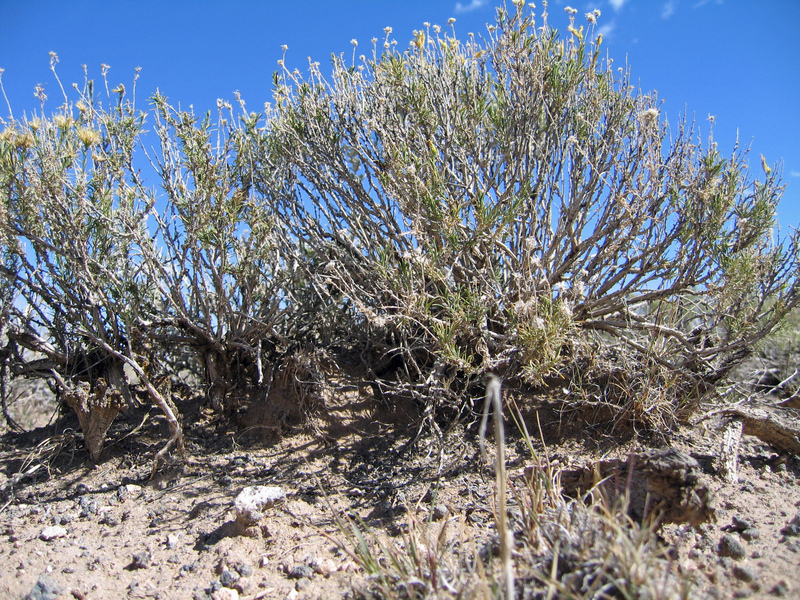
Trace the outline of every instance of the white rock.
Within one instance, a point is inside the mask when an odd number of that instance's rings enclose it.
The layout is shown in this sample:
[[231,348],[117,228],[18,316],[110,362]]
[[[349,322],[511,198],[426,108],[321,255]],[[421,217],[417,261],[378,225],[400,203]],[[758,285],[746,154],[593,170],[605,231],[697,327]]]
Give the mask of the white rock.
[[264,512],[277,503],[284,500],[286,496],[285,490],[278,486],[253,486],[244,488],[234,501],[234,505],[238,523],[245,525],[254,525],[260,521],[264,516]]
[[40,538],[45,541],[50,541],[57,538],[63,537],[67,535],[67,531],[64,527],[58,526],[52,526],[50,527],[44,528],[40,534]]
[[239,594],[237,590],[229,588],[222,588],[212,593],[212,600],[239,600]]

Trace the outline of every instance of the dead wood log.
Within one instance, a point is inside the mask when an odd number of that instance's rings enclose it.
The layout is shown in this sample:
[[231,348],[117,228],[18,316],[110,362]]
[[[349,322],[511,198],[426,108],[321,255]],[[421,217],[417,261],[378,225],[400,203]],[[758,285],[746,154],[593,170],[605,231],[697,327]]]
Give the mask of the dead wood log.
[[710,492],[702,476],[699,463],[692,457],[673,448],[665,448],[630,454],[627,461],[619,460],[596,461],[581,468],[562,471],[561,482],[564,493],[573,496],[591,491],[602,494],[607,501],[613,502],[627,494],[629,515],[640,522],[653,517],[658,518],[661,523],[690,523],[694,526],[713,518],[713,510],[710,506]]

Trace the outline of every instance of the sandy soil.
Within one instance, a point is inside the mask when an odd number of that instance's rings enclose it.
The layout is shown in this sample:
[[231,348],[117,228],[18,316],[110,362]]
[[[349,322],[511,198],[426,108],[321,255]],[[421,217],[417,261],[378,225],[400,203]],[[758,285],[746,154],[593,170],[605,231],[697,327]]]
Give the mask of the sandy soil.
[[[398,425],[412,420],[411,414],[387,414],[354,397],[316,421],[317,432],[297,428],[277,440],[265,439],[257,426],[228,429],[205,408],[186,420],[186,431],[193,464],[167,464],[150,480],[151,458],[164,439],[164,424],[155,411],[141,411],[119,420],[109,433],[107,447],[99,464],[90,464],[72,414],[25,434],[6,433],[0,440],[0,594],[2,598],[288,598],[348,598],[367,588],[364,573],[338,543],[344,538],[334,516],[360,517],[374,534],[400,545],[411,521],[451,522],[450,535],[473,547],[490,544],[495,534],[490,506],[493,478],[481,460],[474,424],[456,427],[439,437],[424,438],[408,448],[415,432]],[[648,443],[577,430],[569,435],[544,422],[547,448],[553,462],[569,469],[651,446],[671,446],[693,456],[700,465],[702,481],[711,493],[709,520],[696,526],[670,524],[662,528],[663,545],[671,547],[675,569],[694,582],[689,598],[800,597],[800,538],[790,526],[793,520],[800,534],[800,458],[779,454],[751,437],[742,444],[740,482],[727,485],[714,473],[719,434],[711,421],[706,428],[688,429]],[[286,501],[270,509],[257,538],[233,535],[233,500],[244,487],[275,484],[286,490]],[[532,463],[520,441],[512,438],[508,454],[510,480],[518,480]]]

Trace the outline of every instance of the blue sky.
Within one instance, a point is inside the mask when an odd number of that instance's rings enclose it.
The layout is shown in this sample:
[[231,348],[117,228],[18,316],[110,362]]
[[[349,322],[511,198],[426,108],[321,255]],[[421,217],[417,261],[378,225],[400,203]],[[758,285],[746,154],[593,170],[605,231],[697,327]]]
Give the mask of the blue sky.
[[[215,108],[217,98],[232,100],[237,89],[253,111],[270,99],[271,76],[287,44],[287,66],[306,69],[309,57],[325,65],[332,53],[352,54],[351,38],[359,40],[359,53],[369,54],[372,38],[383,38],[384,27],[391,26],[399,46],[404,48],[424,22],[445,26],[449,17],[454,17],[457,37],[484,33],[500,0],[117,0],[0,0],[0,64],[3,84],[16,118],[38,109],[33,88],[42,82],[50,99],[45,112],[54,111],[61,102],[60,91],[49,69],[49,51],[59,54],[58,72],[65,85],[83,81],[82,64],[87,65],[90,77],[100,81],[100,64],[110,64],[109,84],[131,83],[136,66],[142,69],[136,92],[141,108],[157,87],[173,103],[203,111]],[[783,179],[788,185],[778,216],[784,230],[800,225],[800,59],[796,31],[800,18],[800,3],[796,0],[550,0],[550,24],[565,31],[568,21],[563,9],[570,3],[580,14],[600,8],[599,30],[604,33],[604,44],[618,67],[627,63],[643,90],[658,90],[667,119],[674,125],[684,111],[707,133],[709,113],[716,117],[715,138],[728,155],[738,134],[741,144],[752,147],[750,162],[754,175],[760,174],[760,153],[772,164],[783,161]],[[5,101],[0,97],[0,116],[8,116]]]

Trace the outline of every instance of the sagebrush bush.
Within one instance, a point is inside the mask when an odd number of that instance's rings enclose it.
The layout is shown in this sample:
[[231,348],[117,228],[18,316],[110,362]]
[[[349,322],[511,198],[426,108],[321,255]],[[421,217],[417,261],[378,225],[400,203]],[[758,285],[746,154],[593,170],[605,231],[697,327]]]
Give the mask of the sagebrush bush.
[[[79,382],[99,383],[105,394],[106,384],[132,403],[130,379],[124,372],[127,367],[166,416],[173,434],[169,442],[184,448],[176,411],[169,396],[157,388],[141,341],[143,326],[159,315],[157,288],[142,269],[141,245],[150,241],[146,217],[152,206],[142,192],[131,165],[133,151],[146,118],[126,100],[124,86],[117,87],[118,106],[103,110],[95,99],[93,82],[87,78],[74,104],[64,94],[65,104],[50,118],[38,117],[8,124],[0,142],[0,176],[2,184],[6,262],[2,271],[6,282],[14,287],[17,299],[9,308],[7,333],[19,375],[56,378],[59,394],[75,393]],[[56,56],[51,54],[51,67],[55,73]],[[35,352],[33,362],[24,351]],[[93,459],[100,448],[92,447]],[[113,402],[117,411],[123,404]]]
[[287,352],[296,347],[301,327],[292,316],[300,310],[302,303],[293,301],[294,288],[301,284],[292,274],[294,242],[286,236],[281,219],[276,218],[269,194],[259,194],[254,185],[255,172],[260,172],[262,187],[279,190],[289,181],[268,140],[260,132],[261,115],[244,113],[237,117],[229,104],[220,102],[220,115],[215,124],[207,114],[203,120],[187,112],[177,112],[158,94],[153,100],[160,151],[157,168],[166,194],[164,210],[156,215],[156,242],[143,262],[150,280],[157,282],[165,305],[164,316],[176,334],[172,342],[189,347],[202,371],[209,398],[215,410],[226,410],[226,399],[254,388],[267,389],[275,372],[273,365],[280,366]]
[[[520,4],[514,9],[501,8],[486,40],[461,41],[435,27],[417,31],[408,50],[398,52],[388,29],[385,44],[355,61],[335,56],[330,82],[313,62],[308,77],[284,69],[277,81],[278,106],[272,128],[297,176],[285,213],[295,234],[310,250],[305,261],[320,294],[342,309],[342,319],[358,324],[359,344],[370,349],[372,376],[386,395],[413,395],[428,405],[461,405],[465,389],[490,371],[534,386],[577,385],[575,373],[625,371],[618,415],[653,423],[689,414],[698,402],[797,301],[796,235],[783,244],[775,243],[775,208],[783,190],[774,170],[763,182],[749,179],[743,152],[724,159],[713,140],[703,143],[693,125],[682,122],[673,132],[661,117],[656,97],[633,88],[629,75],[602,58],[601,36],[594,38],[595,13],[586,32],[571,22],[566,39]],[[603,401],[606,386],[595,379],[568,397]],[[657,389],[658,405],[636,406],[635,399],[640,388]]]
[[[245,397],[269,404],[271,383],[293,379],[295,387],[311,384],[309,356],[323,349],[357,358],[369,383],[383,401],[412,397],[426,408],[425,416],[455,418],[492,372],[519,386],[561,394],[569,407],[595,406],[619,419],[657,426],[687,417],[798,301],[797,234],[778,242],[775,213],[783,189],[776,168],[760,180],[749,175],[745,154],[735,147],[727,158],[689,122],[668,127],[655,96],[634,88],[628,73],[603,58],[601,36],[594,37],[597,13],[587,14],[588,28],[576,28],[573,12],[564,36],[517,1],[500,9],[485,38],[456,39],[455,33],[426,25],[401,52],[388,29],[382,45],[376,41],[370,56],[334,57],[330,78],[313,62],[307,76],[284,67],[274,75],[274,102],[258,115],[220,101],[217,119],[174,109],[157,93],[147,111],[136,109],[135,95],[118,86],[100,100],[90,79],[49,118],[42,113],[22,120],[6,119],[0,141],[4,362],[15,374],[55,379],[62,392],[74,393],[80,381],[119,392],[129,403],[142,390],[166,413],[174,442],[182,443],[179,413],[164,382],[182,377],[224,414]],[[148,121],[153,124],[158,148],[140,153]],[[156,184],[146,181],[137,165],[143,154],[155,168]]]

